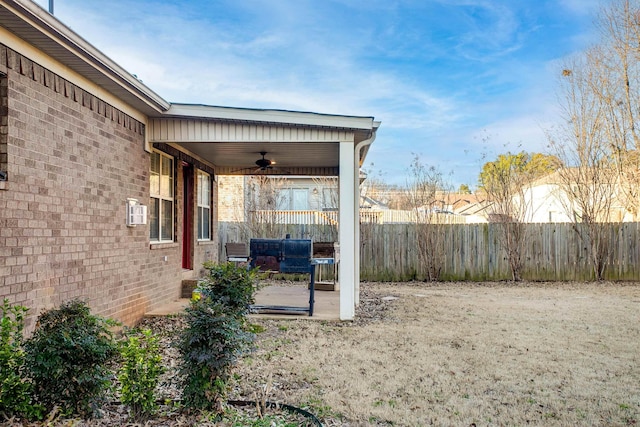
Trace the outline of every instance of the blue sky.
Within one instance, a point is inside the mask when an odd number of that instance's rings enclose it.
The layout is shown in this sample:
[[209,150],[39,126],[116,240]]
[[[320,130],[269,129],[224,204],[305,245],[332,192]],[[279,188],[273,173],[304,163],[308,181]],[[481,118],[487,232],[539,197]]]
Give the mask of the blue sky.
[[[162,0],[55,0],[55,16],[138,78],[168,101],[249,108],[269,108],[374,117],[383,122],[364,166],[369,173],[389,183],[404,184],[415,153],[423,164],[438,167],[456,187],[463,182],[475,187],[482,164],[507,151],[545,151],[544,131],[556,123],[556,74],[564,58],[584,49],[595,40],[594,15],[602,4],[599,0]],[[49,0],[36,0],[47,9]]]

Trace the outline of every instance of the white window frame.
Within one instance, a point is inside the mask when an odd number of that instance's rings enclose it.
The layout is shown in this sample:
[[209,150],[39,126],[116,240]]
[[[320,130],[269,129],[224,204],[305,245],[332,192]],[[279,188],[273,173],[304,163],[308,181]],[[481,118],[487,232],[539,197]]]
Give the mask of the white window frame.
[[[150,157],[150,192],[151,204],[150,208],[152,215],[155,208],[154,199],[158,201],[157,213],[157,238],[151,238],[153,230],[154,222],[153,217],[149,222],[150,229],[149,236],[152,244],[169,243],[174,241],[175,217],[175,192],[174,185],[175,181],[174,172],[175,159],[171,156],[159,151],[153,150]],[[170,204],[171,226],[162,228],[166,219],[162,212],[167,208],[166,204]],[[153,171],[153,160],[154,156],[159,156],[158,160],[159,171]],[[168,175],[162,168],[168,161]],[[166,234],[169,230],[169,235]]]
[[[201,170],[197,170],[197,227],[198,241],[211,241],[211,226],[212,222],[211,207],[211,193],[212,186],[211,175]],[[208,221],[207,235],[202,234],[204,227],[203,221],[206,217]],[[206,210],[206,216],[203,214]]]

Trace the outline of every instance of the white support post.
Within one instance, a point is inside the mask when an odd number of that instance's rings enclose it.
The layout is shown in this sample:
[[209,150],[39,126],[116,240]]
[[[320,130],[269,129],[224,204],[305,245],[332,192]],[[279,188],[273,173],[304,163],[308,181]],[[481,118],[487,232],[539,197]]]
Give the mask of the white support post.
[[339,227],[340,259],[338,266],[339,270],[340,292],[340,320],[353,320],[355,316],[356,267],[356,252],[355,243],[356,239],[355,220],[355,214],[357,206],[357,201],[354,196],[356,183],[353,158],[354,154],[354,142],[340,142],[339,153],[340,166],[339,175]]

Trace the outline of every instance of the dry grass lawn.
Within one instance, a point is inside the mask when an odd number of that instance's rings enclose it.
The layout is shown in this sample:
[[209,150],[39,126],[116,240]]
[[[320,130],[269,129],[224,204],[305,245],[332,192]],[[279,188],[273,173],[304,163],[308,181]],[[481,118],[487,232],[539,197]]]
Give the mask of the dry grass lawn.
[[326,425],[462,426],[517,425],[571,426],[619,426],[640,424],[640,286],[636,284],[601,283],[527,283],[521,284],[501,283],[377,284],[362,284],[362,315],[356,322],[345,324],[304,320],[258,320],[267,330],[259,335],[258,350],[243,361],[239,371],[243,384],[251,384],[270,399],[309,407],[324,419]]

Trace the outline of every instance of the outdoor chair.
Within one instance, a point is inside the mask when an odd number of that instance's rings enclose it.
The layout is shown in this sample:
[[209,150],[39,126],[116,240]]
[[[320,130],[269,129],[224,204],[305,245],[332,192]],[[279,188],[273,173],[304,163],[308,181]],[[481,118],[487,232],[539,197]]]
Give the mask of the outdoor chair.
[[242,263],[248,263],[250,258],[249,257],[247,249],[247,245],[244,243],[235,243],[229,242],[225,244],[226,255],[228,262],[233,262],[237,264]]

